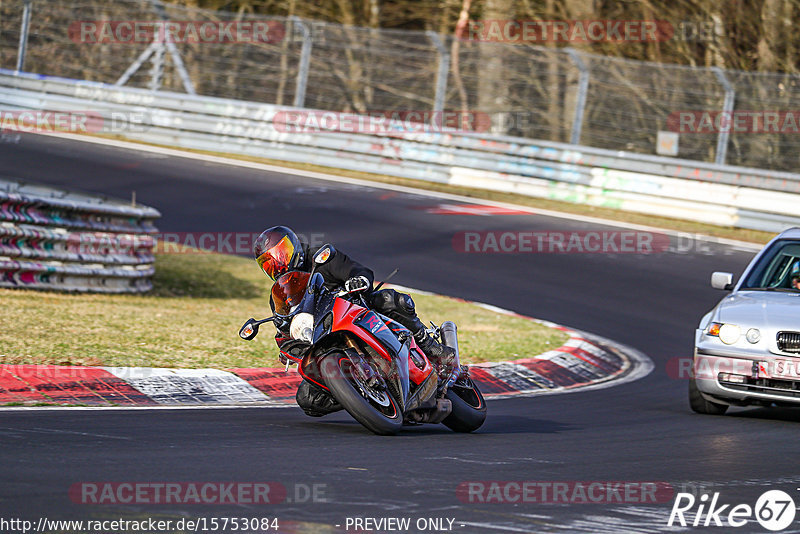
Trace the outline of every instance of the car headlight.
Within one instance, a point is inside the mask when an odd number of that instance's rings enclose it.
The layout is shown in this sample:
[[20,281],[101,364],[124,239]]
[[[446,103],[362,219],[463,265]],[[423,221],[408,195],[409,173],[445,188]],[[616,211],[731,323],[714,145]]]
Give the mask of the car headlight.
[[[711,336],[718,337],[720,341],[728,345],[732,345],[739,341],[742,335],[742,329],[737,325],[726,323],[718,323],[714,322],[709,324],[706,335]],[[760,330],[756,328],[751,328],[746,331],[745,337],[748,342],[752,344],[756,344],[760,342],[762,336]]]
[[290,327],[290,334],[293,339],[304,341],[308,343],[311,343],[313,339],[313,330],[314,322],[313,315],[309,313],[299,313],[293,317]]
[[[734,344],[738,341],[741,336],[741,329],[736,325],[725,323],[720,325],[717,330],[717,334],[720,340],[724,343],[730,345]],[[709,334],[713,335],[710,330]]]

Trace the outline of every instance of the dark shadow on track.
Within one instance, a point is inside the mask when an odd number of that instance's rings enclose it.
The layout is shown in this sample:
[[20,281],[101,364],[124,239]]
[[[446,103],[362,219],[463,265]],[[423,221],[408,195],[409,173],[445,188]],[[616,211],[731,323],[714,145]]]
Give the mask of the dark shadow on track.
[[[498,415],[486,420],[486,424],[476,431],[471,433],[457,433],[441,425],[433,425],[429,424],[404,426],[398,435],[392,437],[398,438],[414,436],[427,436],[431,435],[444,436],[449,435],[462,437],[484,435],[523,434],[554,434],[581,429],[573,425],[565,424],[557,421],[537,419],[532,417],[509,415]],[[354,420],[348,420],[341,417],[327,420],[323,418],[313,421],[305,421],[300,425],[305,429],[322,431],[339,432],[349,435],[358,434],[370,435],[369,431]]]
[[793,408],[778,408],[757,407],[753,408],[742,408],[741,411],[730,412],[721,417],[733,417],[747,419],[758,419],[791,422],[796,423],[800,422],[800,410]]

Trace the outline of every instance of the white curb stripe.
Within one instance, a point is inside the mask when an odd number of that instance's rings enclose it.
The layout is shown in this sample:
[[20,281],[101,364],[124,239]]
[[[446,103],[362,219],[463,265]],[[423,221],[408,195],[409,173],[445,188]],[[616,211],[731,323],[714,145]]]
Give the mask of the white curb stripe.
[[109,372],[122,379],[157,403],[166,405],[181,404],[269,404],[269,397],[239,377],[230,372],[214,369],[176,369],[154,368],[104,368]]

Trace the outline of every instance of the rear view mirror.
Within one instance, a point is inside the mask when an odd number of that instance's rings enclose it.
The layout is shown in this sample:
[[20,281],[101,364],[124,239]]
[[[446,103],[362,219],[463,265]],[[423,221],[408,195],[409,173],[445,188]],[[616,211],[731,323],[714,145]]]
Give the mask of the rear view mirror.
[[243,339],[247,340],[251,340],[257,336],[259,324],[254,318],[250,318],[242,327],[239,332],[239,336]]
[[319,265],[325,264],[327,262],[334,256],[335,250],[333,246],[329,244],[324,244],[314,255],[313,260],[314,264]]
[[733,288],[733,274],[726,272],[714,272],[711,276],[711,286],[716,289],[729,290]]

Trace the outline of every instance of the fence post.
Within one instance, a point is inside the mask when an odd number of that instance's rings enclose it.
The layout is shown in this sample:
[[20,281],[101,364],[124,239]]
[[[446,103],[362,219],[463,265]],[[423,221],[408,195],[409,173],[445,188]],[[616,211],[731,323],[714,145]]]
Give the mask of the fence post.
[[155,48],[152,56],[151,79],[149,86],[151,91],[157,91],[161,88],[164,69],[164,63],[165,47],[162,43],[158,43]]
[[427,35],[437,50],[439,58],[436,81],[434,102],[433,111],[438,112],[443,111],[444,107],[447,85],[447,80],[450,68],[450,52],[443,44],[438,34],[432,31],[426,31]]
[[308,27],[299,17],[293,16],[292,19],[293,24],[298,24],[302,30],[303,36],[303,42],[297,78],[296,87],[293,105],[297,108],[303,108],[305,103],[306,89],[310,66],[310,57],[313,43],[311,30]]
[[[161,69],[157,84],[160,89],[163,72],[164,48],[169,52],[179,76],[188,94],[195,95],[196,91],[183,62],[182,58],[174,42],[166,36],[166,32],[164,32],[164,37],[161,49],[155,51],[154,62],[153,67]],[[169,19],[165,8],[160,0],[151,0],[151,5],[160,18],[166,23]],[[158,65],[154,64],[157,60],[161,63]],[[157,85],[154,79],[151,85]]]
[[585,63],[576,50],[567,47],[566,51],[579,71],[579,81],[578,94],[576,102],[570,139],[570,143],[575,145],[580,144],[585,106],[588,93],[588,88],[590,76],[590,72]]
[[730,131],[730,125],[733,118],[732,114],[735,101],[735,91],[722,70],[718,67],[712,67],[712,70],[725,91],[722,114],[728,117],[729,128],[723,128],[720,120],[720,130],[718,134],[717,144],[715,158],[715,163],[720,165],[725,164]]
[[18,74],[22,71],[24,67],[31,16],[32,4],[32,0],[24,0],[24,4],[20,35],[16,68],[16,74]]

